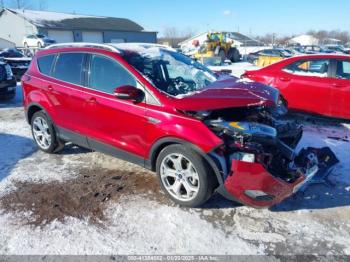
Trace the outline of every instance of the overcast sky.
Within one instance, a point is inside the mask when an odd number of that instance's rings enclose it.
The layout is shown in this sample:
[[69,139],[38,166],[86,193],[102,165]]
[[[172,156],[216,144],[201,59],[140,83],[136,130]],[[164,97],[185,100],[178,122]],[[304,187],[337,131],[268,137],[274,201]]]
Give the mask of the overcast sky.
[[321,29],[330,30],[335,29],[350,30],[350,0],[344,0],[170,0],[58,0],[47,0],[47,6],[50,11],[74,12],[78,13],[129,18],[139,23],[148,30],[163,31],[165,27],[175,26],[184,31],[189,27],[198,32],[205,31],[209,29],[237,31],[248,34],[259,35],[272,32],[284,35],[298,34],[313,29]]

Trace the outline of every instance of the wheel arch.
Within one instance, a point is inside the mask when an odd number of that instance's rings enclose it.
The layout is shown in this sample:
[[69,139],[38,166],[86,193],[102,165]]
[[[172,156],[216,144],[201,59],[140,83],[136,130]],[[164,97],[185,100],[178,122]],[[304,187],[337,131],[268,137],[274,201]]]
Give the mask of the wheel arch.
[[48,111],[41,105],[37,103],[33,102],[28,106],[26,114],[26,116],[27,121],[30,125],[31,121],[31,120],[34,114],[39,111],[43,111],[52,122],[52,119]]
[[31,122],[32,117],[36,112],[41,111],[45,111],[43,107],[40,105],[36,103],[31,103],[28,107],[26,114],[26,118],[28,123],[30,124]]
[[223,184],[223,179],[221,175],[221,173],[218,167],[215,163],[213,159],[206,153],[197,146],[185,140],[173,137],[167,137],[161,139],[154,143],[150,150],[148,168],[152,170],[152,171],[156,171],[156,162],[160,152],[166,147],[170,145],[177,144],[183,145],[189,147],[205,159],[210,167],[214,173],[216,177],[218,184],[221,185]]

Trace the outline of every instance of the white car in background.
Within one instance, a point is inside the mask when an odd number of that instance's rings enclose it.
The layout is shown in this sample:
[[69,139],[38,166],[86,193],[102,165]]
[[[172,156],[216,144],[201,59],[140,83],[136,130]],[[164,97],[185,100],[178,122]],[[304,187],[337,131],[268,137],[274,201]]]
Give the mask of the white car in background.
[[52,39],[51,39],[45,35],[41,34],[34,34],[30,35],[27,35],[23,40],[23,45],[25,48],[32,47],[36,47],[40,48],[56,43],[56,41]]

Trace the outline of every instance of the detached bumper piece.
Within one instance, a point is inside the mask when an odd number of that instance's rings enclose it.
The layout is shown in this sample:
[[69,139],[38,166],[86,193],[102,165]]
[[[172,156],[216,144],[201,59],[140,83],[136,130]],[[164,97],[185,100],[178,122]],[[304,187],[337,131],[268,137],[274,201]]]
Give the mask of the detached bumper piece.
[[242,160],[232,160],[231,165],[231,170],[224,182],[225,189],[235,199],[246,205],[252,206],[258,208],[269,207],[281,202],[302,188],[307,186],[312,179],[323,179],[329,174],[332,169],[339,161],[331,150],[328,148],[317,149],[313,148],[302,149],[299,155],[295,157],[295,178],[291,180],[283,179],[279,176],[273,175],[260,163]]

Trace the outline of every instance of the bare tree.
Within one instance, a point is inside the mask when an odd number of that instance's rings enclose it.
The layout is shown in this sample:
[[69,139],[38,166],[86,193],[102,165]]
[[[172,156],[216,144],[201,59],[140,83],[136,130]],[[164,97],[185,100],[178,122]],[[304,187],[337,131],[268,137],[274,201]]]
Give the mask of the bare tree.
[[179,33],[177,28],[175,27],[166,27],[164,30],[163,35],[164,33],[164,38],[168,41],[171,46],[175,46],[176,45],[176,41],[179,36]]
[[38,0],[38,9],[41,10],[47,10],[48,8],[48,4],[46,0]]
[[29,0],[12,0],[10,4],[10,6],[15,8],[20,9],[32,8],[32,2]]
[[192,27],[188,27],[184,30],[183,31],[180,37],[187,38],[189,38],[195,35],[198,31]]

